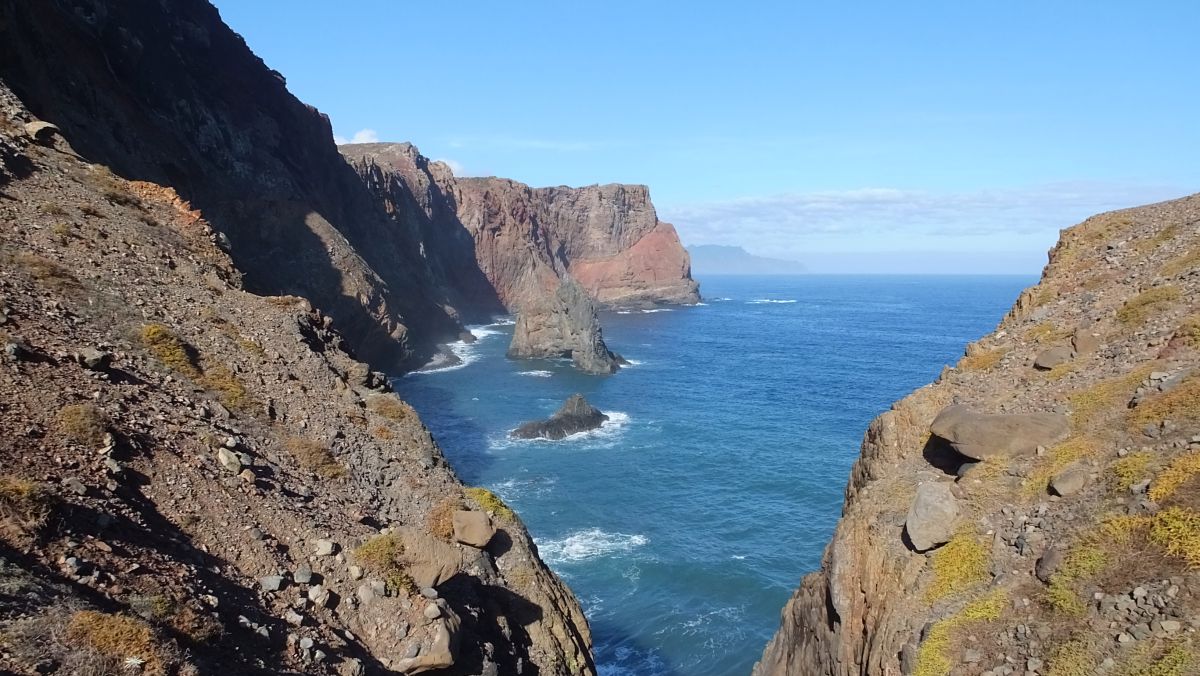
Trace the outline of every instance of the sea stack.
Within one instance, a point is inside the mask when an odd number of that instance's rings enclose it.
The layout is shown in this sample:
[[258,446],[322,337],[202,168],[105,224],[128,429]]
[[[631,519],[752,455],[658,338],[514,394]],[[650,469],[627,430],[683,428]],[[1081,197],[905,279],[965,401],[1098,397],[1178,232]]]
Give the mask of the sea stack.
[[581,394],[574,394],[565,402],[563,406],[548,419],[543,421],[533,421],[524,423],[511,433],[514,438],[559,440],[571,435],[599,428],[609,417],[598,409],[588,403]]
[[519,315],[510,347],[507,354],[509,358],[520,359],[553,358],[570,358],[577,369],[593,374],[613,374],[619,369],[619,359],[604,342],[595,304],[583,288],[572,279],[566,278],[552,298],[525,309]]

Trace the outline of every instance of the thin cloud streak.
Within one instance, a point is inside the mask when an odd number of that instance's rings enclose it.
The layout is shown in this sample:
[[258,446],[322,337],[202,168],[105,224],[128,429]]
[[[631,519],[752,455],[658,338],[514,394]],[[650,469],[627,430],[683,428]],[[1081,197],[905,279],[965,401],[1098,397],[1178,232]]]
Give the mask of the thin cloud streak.
[[663,208],[663,218],[676,224],[687,241],[697,244],[736,244],[759,250],[806,251],[806,242],[817,240],[852,245],[841,249],[871,248],[877,238],[933,241],[1001,236],[1018,237],[1052,234],[1095,213],[1183,196],[1187,191],[1173,187],[1107,183],[1077,182],[1039,185],[1021,188],[942,194],[925,191],[880,188],[783,194]]

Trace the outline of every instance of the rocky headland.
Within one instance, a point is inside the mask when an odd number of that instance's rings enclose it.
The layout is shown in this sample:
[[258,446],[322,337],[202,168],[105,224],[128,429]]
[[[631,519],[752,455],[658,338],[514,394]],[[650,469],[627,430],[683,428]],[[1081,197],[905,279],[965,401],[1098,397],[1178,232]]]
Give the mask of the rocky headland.
[[339,148],[392,218],[418,234],[421,250],[457,307],[474,316],[505,311],[519,315],[520,327],[509,354],[514,358],[583,355],[574,363],[587,372],[610,373],[616,369],[593,316],[595,308],[648,307],[659,304],[691,304],[699,301],[698,285],[691,279],[689,258],[671,225],[658,220],[646,186],[613,184],[578,188],[533,188],[509,179],[455,177],[447,165],[424,158],[410,143],[345,144]]
[[560,440],[571,435],[600,428],[609,417],[586,401],[582,394],[574,394],[550,418],[540,421],[532,421],[524,423],[515,429],[511,434],[514,438]]
[[1200,194],[1184,199],[1098,215],[1064,231],[1039,284],[1025,291],[994,333],[967,347],[965,356],[934,383],[910,394],[870,424],[848,484],[843,512],[819,571],[807,575],[782,613],[781,627],[753,671],[757,675],[978,675],[1200,674],[1200,352]]

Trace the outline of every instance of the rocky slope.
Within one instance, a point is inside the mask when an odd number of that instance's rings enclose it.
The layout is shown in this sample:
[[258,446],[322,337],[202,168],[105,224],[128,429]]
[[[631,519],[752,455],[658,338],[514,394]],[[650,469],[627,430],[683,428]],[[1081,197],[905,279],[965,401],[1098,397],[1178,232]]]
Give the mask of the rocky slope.
[[7,446],[0,476],[0,671],[7,673],[309,673],[561,674],[593,673],[588,626],[574,597],[542,563],[521,521],[495,496],[482,489],[463,488],[412,409],[390,392],[385,377],[347,355],[335,321],[301,297],[253,295],[243,286],[237,258],[223,251],[221,232],[169,187],[125,179],[80,157],[67,139],[44,126],[0,82],[0,347],[0,432]]
[[462,328],[414,233],[396,226],[335,149],[328,119],[288,93],[283,77],[265,66],[204,0],[163,3],[152,0],[54,0],[46,2],[0,2],[0,76],[35,116],[58,124],[85,158],[109,166],[122,176],[171,186],[206,215],[252,292],[302,295],[331,316],[358,355],[388,370],[419,365],[431,356],[436,343],[455,338]]
[[1063,232],[1039,284],[1023,293],[996,332],[969,346],[963,359],[934,383],[900,401],[870,424],[847,488],[844,510],[819,571],[807,576],[782,613],[781,627],[754,670],[755,674],[973,675],[1200,674],[1200,340],[1200,194],[1180,200],[1099,215]]

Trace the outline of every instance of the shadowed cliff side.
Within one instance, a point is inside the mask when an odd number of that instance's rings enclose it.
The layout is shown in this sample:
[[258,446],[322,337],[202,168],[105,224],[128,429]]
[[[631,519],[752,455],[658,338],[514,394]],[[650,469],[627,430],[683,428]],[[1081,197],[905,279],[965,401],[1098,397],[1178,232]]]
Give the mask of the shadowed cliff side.
[[267,68],[204,0],[153,1],[51,0],[40,2],[10,0],[0,4],[0,75],[35,115],[59,125],[86,159],[107,165],[122,176],[170,185],[205,214],[226,245],[248,288],[256,292],[301,295],[329,312],[358,355],[388,369],[420,365],[433,353],[435,343],[456,337],[461,327],[419,249],[419,236],[396,227],[335,149],[328,119],[289,94],[282,76]]
[[1063,232],[1038,285],[1024,292],[996,332],[968,346],[964,358],[933,384],[916,391],[871,422],[847,487],[845,507],[819,570],[806,576],[782,613],[781,627],[754,669],[755,675],[967,675],[1200,674],[1200,381],[1200,194],[1183,199],[1095,216]]

